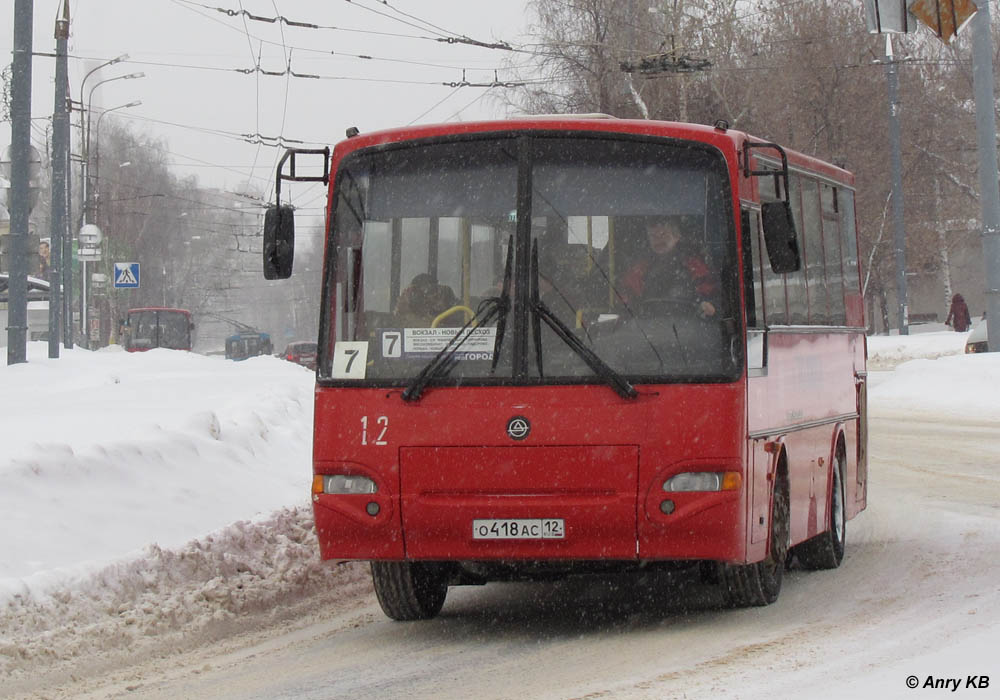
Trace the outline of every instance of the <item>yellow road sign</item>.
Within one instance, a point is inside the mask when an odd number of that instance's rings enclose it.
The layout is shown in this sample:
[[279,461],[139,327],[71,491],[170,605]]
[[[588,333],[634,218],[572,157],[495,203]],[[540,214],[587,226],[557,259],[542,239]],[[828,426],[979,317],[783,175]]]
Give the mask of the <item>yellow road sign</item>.
[[978,8],[974,0],[915,0],[908,6],[909,12],[935,32],[940,39],[947,43],[957,34],[969,19],[974,15]]

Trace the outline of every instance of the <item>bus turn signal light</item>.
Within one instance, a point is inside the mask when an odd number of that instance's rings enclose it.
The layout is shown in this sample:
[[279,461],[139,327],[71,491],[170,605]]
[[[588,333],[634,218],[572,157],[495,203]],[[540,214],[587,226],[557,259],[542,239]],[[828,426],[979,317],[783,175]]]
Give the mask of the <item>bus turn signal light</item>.
[[312,494],[373,494],[377,492],[377,487],[374,481],[368,477],[343,474],[333,475],[313,475]]
[[672,476],[664,482],[662,487],[665,492],[683,492],[704,491],[709,492],[738,490],[742,483],[741,473],[728,471],[726,472],[685,472]]

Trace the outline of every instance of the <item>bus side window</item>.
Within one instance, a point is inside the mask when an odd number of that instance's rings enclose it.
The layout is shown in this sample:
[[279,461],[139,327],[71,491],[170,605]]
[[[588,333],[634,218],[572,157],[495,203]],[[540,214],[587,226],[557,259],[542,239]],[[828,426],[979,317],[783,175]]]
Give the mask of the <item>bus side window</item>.
[[805,277],[808,296],[808,323],[812,325],[828,325],[830,321],[829,285],[826,276],[826,266],[823,242],[823,228],[820,201],[820,183],[812,178],[801,178],[802,232],[804,247],[804,263]]
[[839,194],[838,189],[826,183],[821,183],[821,193],[823,232],[823,245],[825,256],[825,271],[829,294],[830,314],[830,323],[834,325],[846,325],[844,277],[842,268],[843,254],[841,248],[840,217],[838,202]]
[[[773,272],[769,263],[765,259],[765,264],[758,269],[762,273],[758,278],[764,291],[763,300],[765,311],[763,318],[758,317],[759,321],[769,326],[788,324],[789,320],[787,308],[786,275]],[[762,177],[758,178],[760,202],[778,202],[782,196],[781,179],[777,173],[772,177]],[[757,260],[761,259],[758,254]]]
[[[809,299],[806,278],[806,268],[811,263],[805,244],[805,229],[802,211],[802,200],[803,194],[802,177],[794,173],[790,178],[789,185],[789,196],[798,239],[798,246],[803,258],[800,268],[794,272],[790,272],[785,275],[785,285],[787,296],[788,323],[794,325],[804,325],[809,323]],[[809,190],[814,194],[815,190]]]

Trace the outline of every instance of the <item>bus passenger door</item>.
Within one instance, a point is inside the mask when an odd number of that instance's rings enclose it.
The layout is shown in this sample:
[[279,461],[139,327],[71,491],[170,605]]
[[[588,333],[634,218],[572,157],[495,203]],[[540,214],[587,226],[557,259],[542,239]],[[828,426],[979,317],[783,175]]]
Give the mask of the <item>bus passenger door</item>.
[[767,329],[765,321],[764,294],[764,287],[762,283],[761,233],[760,211],[748,208],[743,208],[741,218],[742,227],[744,288],[746,319],[746,355],[748,379],[767,377]]
[[855,502],[852,512],[859,512],[865,508],[867,504],[868,474],[868,423],[867,400],[867,372],[860,373],[856,372],[856,390],[858,418],[857,422],[858,426],[856,457],[857,463],[856,469]]
[[[772,404],[768,400],[768,332],[765,324],[764,295],[762,271],[760,210],[756,207],[744,206],[741,215],[744,291],[746,318],[747,406],[747,435],[760,434],[773,426],[773,416],[768,415],[768,407]],[[748,518],[751,544],[766,543],[769,530],[769,504],[770,492],[768,474],[771,461],[769,454],[764,451],[765,439],[748,439],[747,476],[749,493]]]

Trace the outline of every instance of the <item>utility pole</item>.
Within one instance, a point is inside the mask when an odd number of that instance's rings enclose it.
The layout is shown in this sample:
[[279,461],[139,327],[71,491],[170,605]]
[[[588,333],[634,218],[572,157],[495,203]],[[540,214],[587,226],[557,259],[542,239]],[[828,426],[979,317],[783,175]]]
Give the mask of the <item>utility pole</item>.
[[976,108],[976,117],[983,238],[982,246],[985,266],[988,331],[988,346],[992,352],[1000,352],[1000,191],[998,187],[998,163],[996,145],[997,134],[994,107],[994,78],[990,29],[989,2],[979,1],[977,14],[972,20],[973,83]]
[[30,148],[31,81],[33,0],[14,0],[13,62],[11,96],[12,141],[11,145],[10,232],[9,237],[10,255],[7,365],[26,363],[27,324],[27,242],[29,234],[30,194]]
[[59,358],[60,316],[62,301],[61,291],[63,256],[63,239],[68,233],[68,195],[67,191],[69,158],[69,115],[67,110],[68,94],[68,72],[67,45],[69,33],[69,0],[64,0],[60,15],[55,22],[56,56],[55,87],[53,121],[51,222],[50,245],[51,264],[49,270],[50,291],[49,306],[48,357]]
[[[867,0],[863,0],[869,29],[873,32],[911,32],[916,26],[914,19],[927,25],[946,45],[970,19],[973,25],[972,54],[983,234],[983,252],[986,268],[986,286],[989,345],[992,351],[1000,351],[1000,197],[996,143],[997,136],[995,115],[993,61],[988,0]],[[890,139],[892,148],[893,202],[897,260],[897,284],[900,290],[900,334],[906,334],[905,250],[903,241],[901,178],[899,151],[898,101],[895,63],[892,58],[891,45],[887,34],[886,45],[886,60],[890,105]]]
[[908,335],[908,313],[905,254],[906,240],[905,234],[902,177],[901,134],[899,114],[900,110],[898,91],[898,73],[892,50],[891,35],[887,34],[885,47],[886,72],[888,89],[889,113],[890,166],[891,171],[893,223],[897,297],[897,319],[900,335]]

